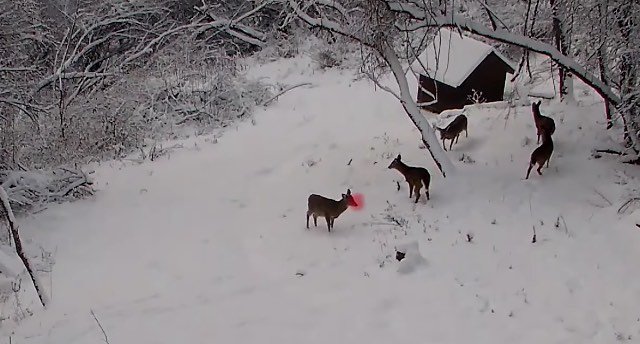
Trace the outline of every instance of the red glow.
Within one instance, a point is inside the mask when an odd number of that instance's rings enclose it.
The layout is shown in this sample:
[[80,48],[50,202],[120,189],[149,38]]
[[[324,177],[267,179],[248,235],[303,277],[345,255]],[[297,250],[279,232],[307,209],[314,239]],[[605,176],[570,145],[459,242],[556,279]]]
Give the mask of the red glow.
[[352,196],[356,204],[350,204],[351,208],[352,208],[357,211],[361,210],[364,208],[365,204],[365,199],[363,194],[359,193],[353,193]]

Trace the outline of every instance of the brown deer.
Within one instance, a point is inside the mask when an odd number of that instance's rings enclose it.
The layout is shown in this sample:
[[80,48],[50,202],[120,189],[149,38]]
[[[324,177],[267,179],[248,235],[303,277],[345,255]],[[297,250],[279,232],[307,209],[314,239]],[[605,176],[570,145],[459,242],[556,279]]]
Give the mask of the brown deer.
[[467,125],[468,121],[466,115],[460,114],[444,129],[438,127],[434,125],[434,128],[438,130],[440,134],[443,144],[444,151],[446,150],[445,139],[450,139],[451,141],[449,150],[451,150],[454,140],[457,144],[460,133],[464,130],[467,138],[468,136]]
[[538,101],[531,104],[534,120],[537,131],[537,143],[540,143],[540,139],[543,133],[543,131],[549,133],[549,135],[553,135],[555,131],[555,123],[553,119],[549,117],[545,116],[540,113],[540,108],[541,100]]
[[537,171],[539,175],[543,175],[542,174],[541,170],[546,161],[548,169],[549,165],[549,161],[554,149],[553,141],[551,136],[548,132],[544,131],[542,133],[543,137],[543,141],[541,145],[534,150],[531,155],[526,177],[525,179],[528,179],[532,168],[535,164],[539,164],[538,165]]
[[[420,197],[420,191],[423,186],[425,187],[427,200],[430,199],[429,191],[430,179],[430,175],[427,169],[420,167],[414,167],[404,164],[401,160],[401,156],[400,154],[389,164],[388,169],[396,169],[404,176],[409,186],[409,197],[412,198],[414,191],[416,195],[415,203],[417,203]],[[398,191],[399,189],[399,183],[398,185]]]
[[338,217],[350,206],[358,206],[351,194],[350,188],[348,189],[346,194],[342,194],[342,199],[338,201],[315,194],[311,194],[308,198],[308,206],[306,224],[306,228],[309,229],[309,217],[313,216],[315,226],[317,227],[317,217],[324,217],[327,223],[328,231],[331,232],[331,230],[334,226],[334,220]]

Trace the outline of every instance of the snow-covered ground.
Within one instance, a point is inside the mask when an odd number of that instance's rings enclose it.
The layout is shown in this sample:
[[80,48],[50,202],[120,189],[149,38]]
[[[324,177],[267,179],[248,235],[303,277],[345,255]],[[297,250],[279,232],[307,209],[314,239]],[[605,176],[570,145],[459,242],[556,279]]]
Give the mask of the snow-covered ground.
[[[251,70],[251,75],[289,84],[311,81],[315,86],[297,88],[255,115],[255,122],[244,123],[218,137],[187,140],[185,149],[157,161],[138,165],[118,162],[102,164],[95,175],[100,191],[94,199],[56,206],[21,222],[22,234],[55,254],[50,307],[23,322],[12,334],[12,343],[104,343],[104,335],[90,313],[92,309],[111,343],[474,343],[615,343],[640,340],[640,282],[636,265],[640,258],[640,231],[630,217],[616,212],[636,182],[634,167],[616,163],[613,157],[591,158],[591,148],[606,141],[601,104],[579,90],[579,109],[542,102],[542,112],[556,119],[555,149],[550,168],[523,181],[536,136],[530,108],[475,107],[467,111],[470,137],[462,136],[449,154],[457,167],[457,175],[443,180],[425,150],[419,148],[419,136],[396,99],[363,80],[357,81],[346,71],[313,72],[308,58],[274,62]],[[348,210],[335,221],[335,229],[329,234],[322,219],[317,229],[305,230],[306,198],[312,192],[337,199],[349,188],[366,196],[366,207],[359,211]],[[386,167],[399,152],[406,164],[425,167],[432,172],[431,201],[413,204],[404,181],[396,192],[400,174]],[[416,247],[420,248],[400,263],[395,260],[395,247]],[[531,243],[535,226],[537,243]]]

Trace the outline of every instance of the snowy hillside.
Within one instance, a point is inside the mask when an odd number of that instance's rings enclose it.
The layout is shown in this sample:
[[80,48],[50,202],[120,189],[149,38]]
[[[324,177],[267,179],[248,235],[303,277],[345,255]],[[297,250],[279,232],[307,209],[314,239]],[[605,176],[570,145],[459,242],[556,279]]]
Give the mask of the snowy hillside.
[[[537,146],[530,106],[514,108],[475,107],[468,110],[469,138],[462,135],[449,154],[458,169],[454,177],[443,179],[419,142],[419,136],[395,98],[344,71],[312,72],[308,58],[298,58],[254,68],[250,75],[288,84],[312,82],[314,86],[295,88],[249,121],[214,138],[190,139],[172,156],[139,165],[119,162],[105,163],[96,170],[97,187],[101,190],[94,199],[53,207],[21,223],[24,236],[55,253],[56,264],[50,277],[52,305],[12,330],[12,343],[103,344],[104,335],[90,311],[97,317],[111,343],[524,343],[620,343],[640,340],[640,279],[636,278],[640,251],[640,232],[630,217],[617,214],[618,207],[628,198],[636,168],[615,162],[613,157],[591,158],[591,148],[605,140],[601,102],[579,90],[580,108],[570,108],[543,101],[541,111],[556,120],[555,149],[549,169],[524,180],[530,153]],[[317,228],[305,229],[306,198],[312,192],[336,199],[349,188],[366,196],[366,206],[360,211],[348,210],[335,221],[335,229],[329,234],[322,219]],[[386,168],[398,153],[408,165],[426,167],[431,173],[430,201],[413,204],[399,172]],[[420,251],[400,262],[395,260],[395,247],[416,244]],[[453,118],[428,118],[443,125]],[[531,243],[535,226],[537,243]]]

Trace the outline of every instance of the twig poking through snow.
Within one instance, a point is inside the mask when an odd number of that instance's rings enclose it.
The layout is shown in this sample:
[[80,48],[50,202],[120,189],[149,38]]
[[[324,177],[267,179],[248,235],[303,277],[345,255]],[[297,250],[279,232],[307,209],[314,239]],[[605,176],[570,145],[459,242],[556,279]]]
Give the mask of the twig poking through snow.
[[314,84],[310,83],[306,82],[307,83],[303,83],[291,86],[283,90],[267,100],[260,104],[261,106],[265,106],[285,93],[298,87],[305,86],[311,86]]
[[563,215],[559,215],[557,218],[555,225],[554,225],[556,229],[560,229],[560,220],[562,220],[564,231],[568,236],[571,236],[568,229],[564,218]]
[[640,201],[640,198],[636,197],[632,198],[623,203],[619,208],[617,212],[620,214],[624,213],[631,205],[633,203]]
[[353,160],[352,157],[347,164],[347,166],[350,166]]
[[614,204],[608,199],[600,192],[595,188],[593,188],[594,192],[597,194],[606,201],[609,205],[610,206],[611,206]]
[[610,149],[596,149],[595,152],[600,153],[604,153],[616,155],[623,156],[627,154],[619,151],[617,151]]
[[533,232],[532,243],[536,243],[537,241],[536,237],[536,233],[535,226],[533,226]]
[[471,233],[467,233],[466,236],[467,242],[471,243],[473,241],[474,235]]
[[366,223],[362,223],[364,224],[368,224],[370,226],[379,225],[383,226],[382,225],[396,226],[398,225],[397,223],[387,222],[370,222]]
[[103,327],[97,317],[93,310],[91,308],[90,312],[92,316],[96,322],[100,329],[103,335],[104,339],[103,339],[105,343],[109,344],[108,336],[107,335]]

